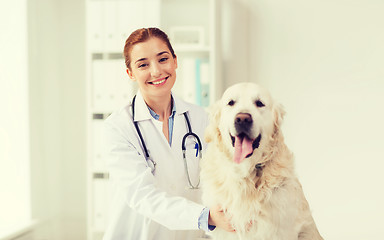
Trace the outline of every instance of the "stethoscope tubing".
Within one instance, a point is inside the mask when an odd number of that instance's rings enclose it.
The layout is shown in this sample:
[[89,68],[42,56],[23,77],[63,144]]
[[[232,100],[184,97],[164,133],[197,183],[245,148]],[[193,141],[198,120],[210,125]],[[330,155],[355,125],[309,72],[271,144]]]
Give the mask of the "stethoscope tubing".
[[[187,138],[187,137],[192,136],[197,140],[199,149],[198,148],[199,154],[199,159],[201,159],[202,155],[202,146],[200,138],[196,134],[192,132],[191,124],[190,123],[189,118],[186,112],[183,113],[183,114],[187,123],[188,131],[183,137],[182,142],[182,151],[185,169],[185,170],[187,174],[187,178],[190,189],[198,189],[199,187],[200,181],[200,177],[197,184],[193,185],[191,181],[187,163],[186,158],[186,153],[185,155],[186,149],[185,142]],[[134,120],[135,112],[135,104],[136,94],[133,98],[132,103],[132,117],[134,125],[140,139],[146,159],[150,161],[153,165],[152,173],[154,173],[156,166],[156,162],[150,158],[149,152],[147,148],[137,122]]]
[[138,124],[134,119],[135,111],[135,107],[134,109],[136,95],[135,95],[132,101],[132,114],[133,122],[139,137],[143,147],[145,156],[147,157],[145,158],[149,158],[149,154],[146,146],[144,141],[140,130],[138,126]]

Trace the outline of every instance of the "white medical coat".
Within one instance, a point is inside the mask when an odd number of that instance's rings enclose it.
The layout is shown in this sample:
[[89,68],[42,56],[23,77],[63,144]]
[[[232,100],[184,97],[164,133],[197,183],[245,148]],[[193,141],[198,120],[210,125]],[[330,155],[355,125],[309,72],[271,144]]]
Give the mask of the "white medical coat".
[[[192,131],[198,135],[203,144],[203,152],[206,146],[203,142],[203,134],[207,124],[207,116],[203,108],[185,102],[173,96],[176,109],[174,120],[172,140],[172,146],[170,146],[162,131],[162,123],[151,116],[142,96],[139,90],[135,103],[135,120],[137,121],[149,153],[153,160],[157,163],[154,175],[146,162],[140,141],[132,120],[132,108],[130,104],[109,116],[105,123],[106,146],[109,154],[107,163],[113,192],[112,208],[109,215],[109,223],[103,240],[192,240],[204,235],[203,231],[198,229],[198,219],[204,207],[203,205],[199,204],[201,195],[199,190],[193,190],[189,189],[183,160],[181,143],[184,135],[188,132],[187,125],[183,113],[187,112],[191,123]],[[190,154],[188,165],[191,178],[195,185],[198,181],[199,168],[198,158]],[[187,152],[193,152],[194,144],[191,138],[187,145]]]

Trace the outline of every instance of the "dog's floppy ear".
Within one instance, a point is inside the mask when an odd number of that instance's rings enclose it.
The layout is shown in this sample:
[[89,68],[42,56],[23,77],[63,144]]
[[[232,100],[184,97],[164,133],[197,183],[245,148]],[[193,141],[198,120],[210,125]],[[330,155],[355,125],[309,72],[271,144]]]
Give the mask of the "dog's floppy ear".
[[280,131],[280,127],[281,125],[286,112],[285,112],[284,108],[281,104],[277,103],[273,105],[274,122],[274,134],[278,133]]
[[219,139],[220,135],[219,127],[219,123],[221,114],[219,101],[218,101],[209,107],[209,123],[205,131],[205,140],[207,143],[212,141],[216,138],[217,139]]

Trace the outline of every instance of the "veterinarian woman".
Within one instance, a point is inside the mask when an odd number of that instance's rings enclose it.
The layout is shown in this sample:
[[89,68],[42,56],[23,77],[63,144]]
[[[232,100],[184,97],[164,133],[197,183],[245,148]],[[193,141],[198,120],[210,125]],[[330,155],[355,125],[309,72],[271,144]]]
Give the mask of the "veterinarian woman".
[[[134,240],[182,240],[197,239],[205,234],[198,229],[208,230],[208,224],[233,231],[231,226],[219,207],[210,210],[198,203],[200,199],[198,168],[199,155],[206,146],[203,142],[199,143],[198,137],[202,142],[204,130],[207,124],[206,114],[202,108],[185,102],[173,95],[171,90],[176,80],[177,59],[166,34],[157,28],[148,28],[135,30],[127,39],[124,49],[125,61],[129,77],[137,83],[139,89],[135,97],[130,104],[111,115],[106,121],[106,140],[109,153],[108,165],[114,193],[111,212],[109,216],[110,221],[103,240]],[[185,145],[187,157],[183,159],[182,146],[183,136],[192,131],[196,136],[186,137]],[[188,172],[183,161],[187,161]]]

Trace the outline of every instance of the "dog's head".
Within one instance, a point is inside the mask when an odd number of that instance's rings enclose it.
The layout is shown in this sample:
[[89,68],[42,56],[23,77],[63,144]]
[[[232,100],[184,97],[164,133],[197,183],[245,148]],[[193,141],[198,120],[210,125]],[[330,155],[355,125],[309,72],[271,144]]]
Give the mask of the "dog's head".
[[252,83],[239,83],[228,88],[224,93],[221,99],[212,107],[210,123],[205,135],[207,142],[216,142],[221,149],[233,156],[233,162],[240,163],[245,159],[250,158],[254,153],[254,151],[262,151],[265,144],[271,144],[271,142],[280,130],[280,126],[284,113],[281,105],[274,102],[267,90],[256,84]]

